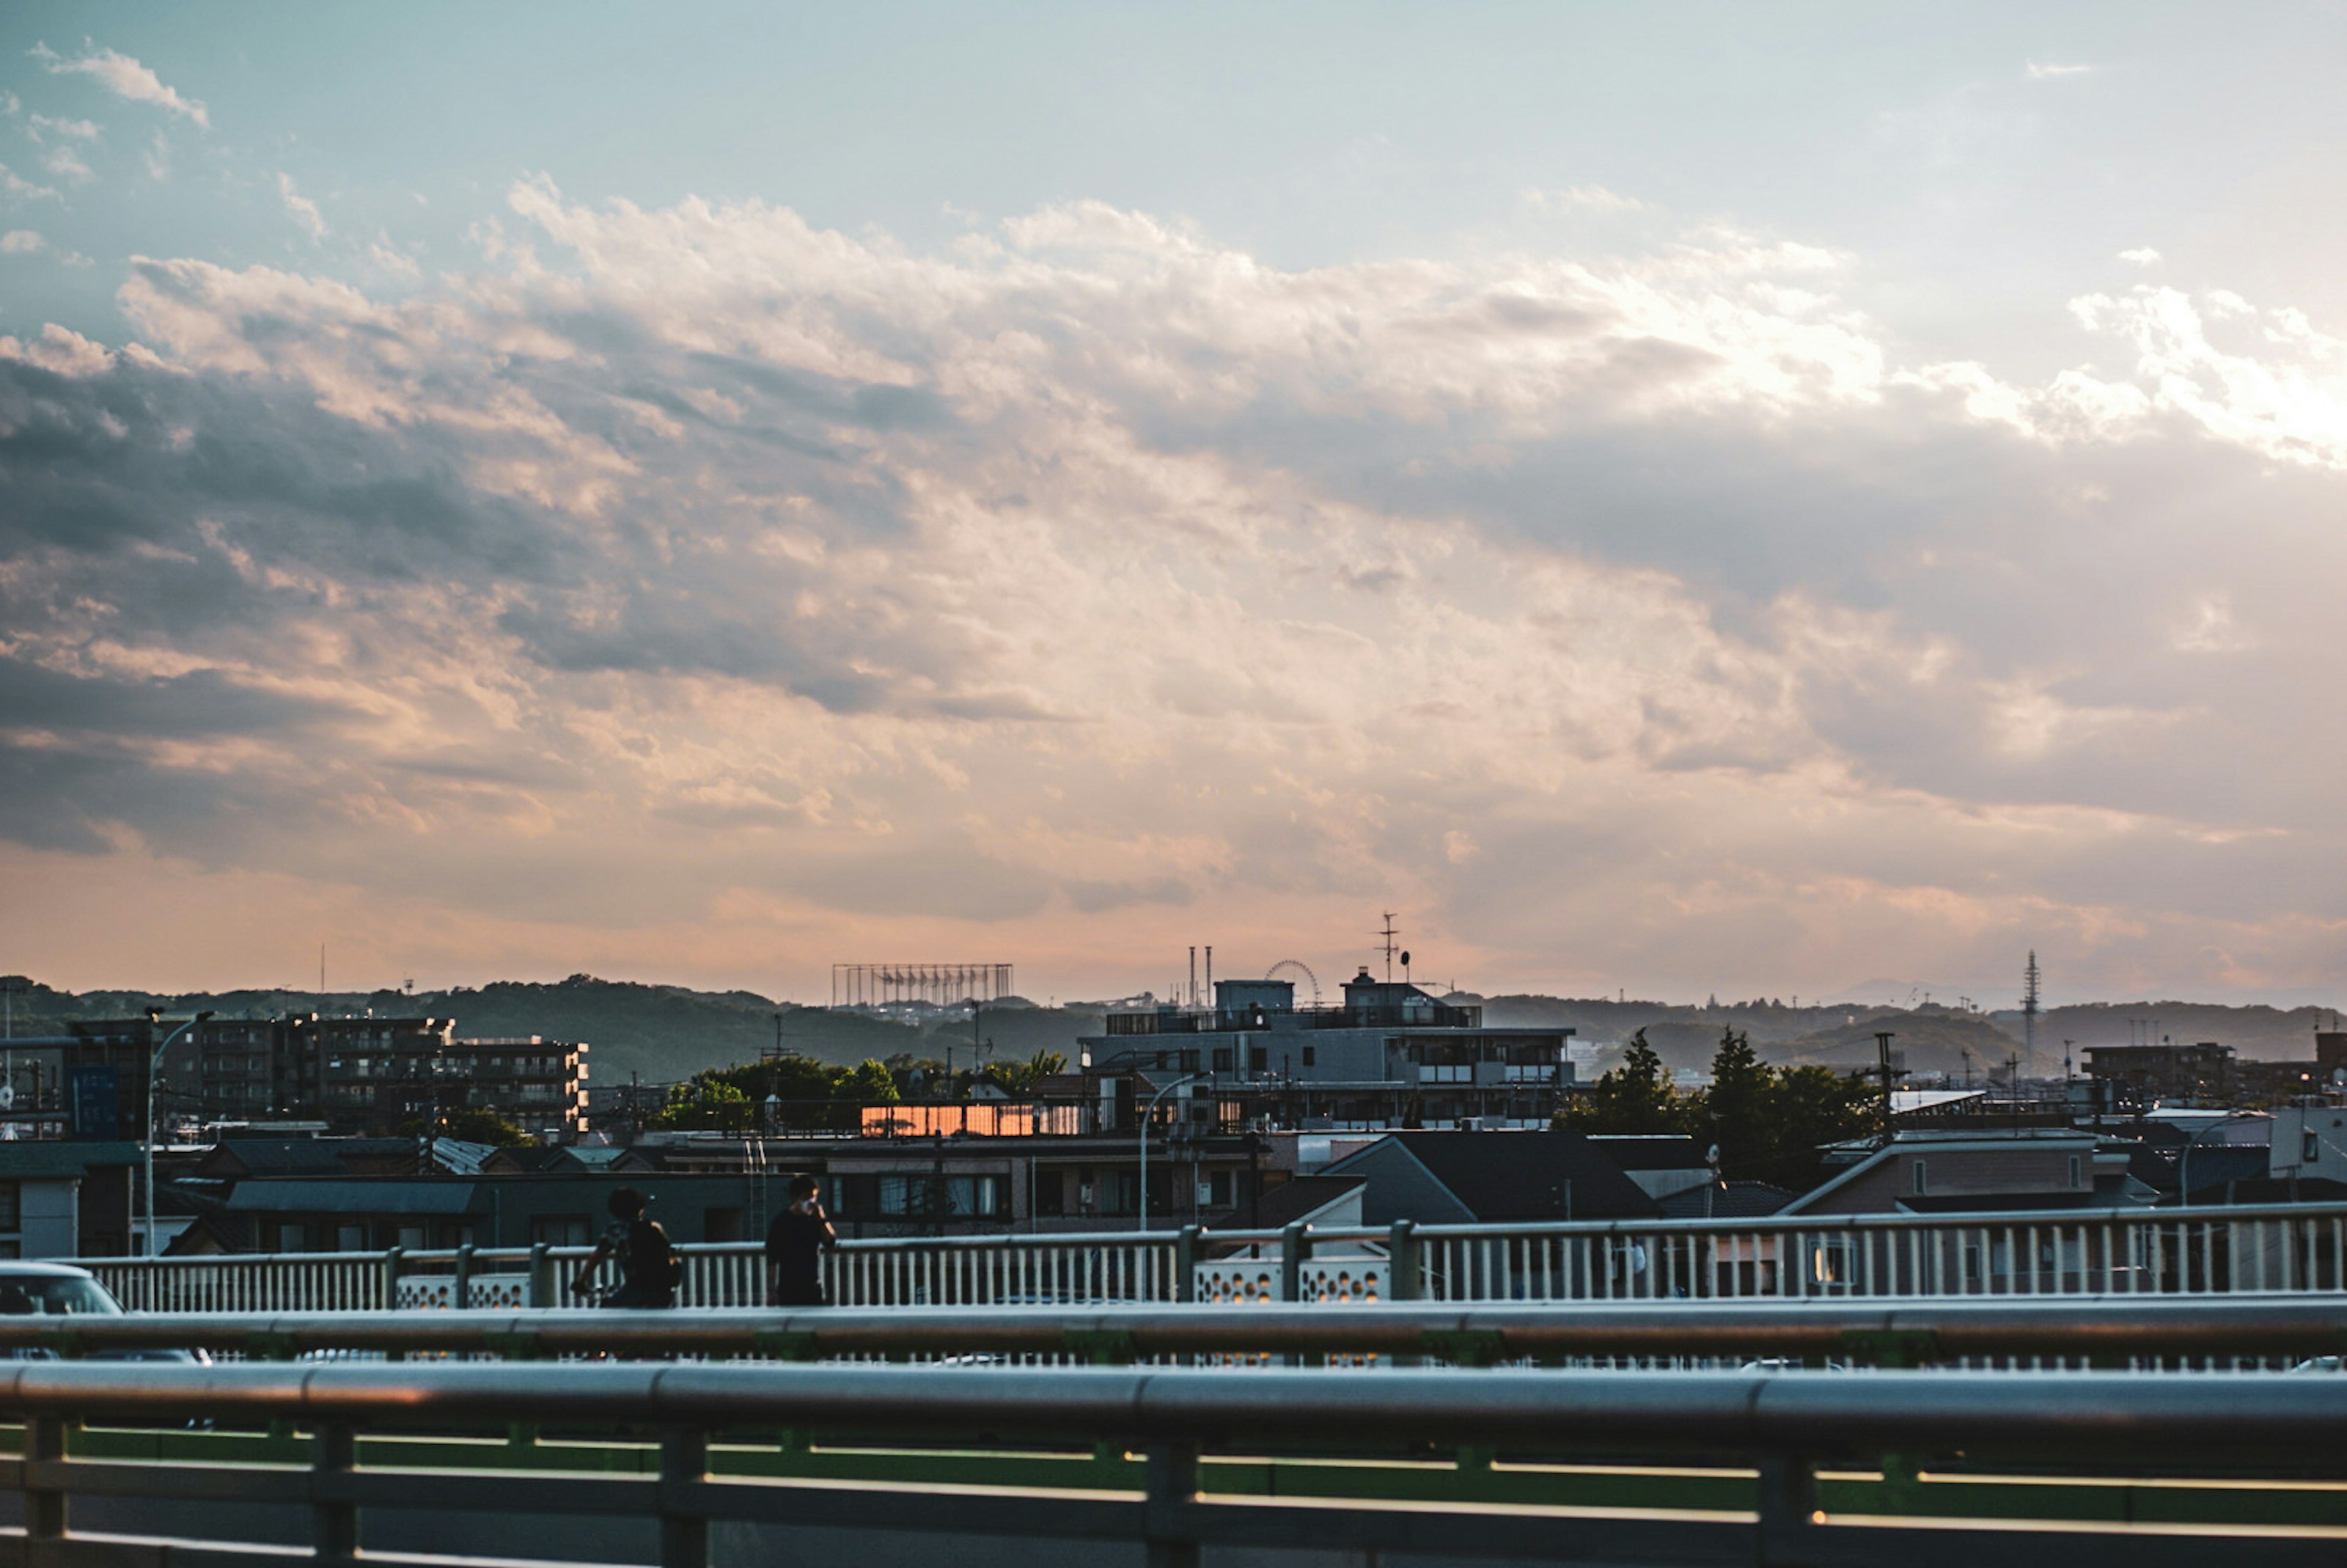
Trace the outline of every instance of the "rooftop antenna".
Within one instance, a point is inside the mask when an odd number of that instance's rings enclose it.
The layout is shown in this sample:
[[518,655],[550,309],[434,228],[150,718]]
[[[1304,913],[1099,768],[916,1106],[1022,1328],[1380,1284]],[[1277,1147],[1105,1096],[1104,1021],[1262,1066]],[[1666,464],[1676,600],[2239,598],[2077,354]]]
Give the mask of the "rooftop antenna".
[[1386,911],[1383,915],[1384,924],[1378,934],[1382,937],[1386,981],[1392,982],[1394,960],[1398,950],[1395,939],[1398,933],[1394,923],[1395,912]]
[[2022,1009],[2024,1027],[2024,1052],[2034,1071],[2035,1066],[2034,1054],[2034,1032],[2040,1010],[2041,993],[2040,989],[2041,971],[2033,948],[2029,950],[2024,970],[2024,986]]
[[1214,999],[1213,957],[1214,949],[1211,944],[1204,948],[1205,1001],[1210,1006]]

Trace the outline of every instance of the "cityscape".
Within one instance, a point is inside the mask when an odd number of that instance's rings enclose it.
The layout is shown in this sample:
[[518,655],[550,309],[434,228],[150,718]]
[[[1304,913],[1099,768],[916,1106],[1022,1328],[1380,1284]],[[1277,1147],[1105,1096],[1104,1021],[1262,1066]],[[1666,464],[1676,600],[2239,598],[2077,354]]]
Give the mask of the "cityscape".
[[0,11],[0,1563],[56,1568],[396,1562],[410,1568],[1460,1568],[1465,1564],[2309,1568],[2347,1560],[2347,866],[2334,602],[2347,458],[2347,14],[2335,5],[1553,6],[564,4],[340,7],[24,0]]

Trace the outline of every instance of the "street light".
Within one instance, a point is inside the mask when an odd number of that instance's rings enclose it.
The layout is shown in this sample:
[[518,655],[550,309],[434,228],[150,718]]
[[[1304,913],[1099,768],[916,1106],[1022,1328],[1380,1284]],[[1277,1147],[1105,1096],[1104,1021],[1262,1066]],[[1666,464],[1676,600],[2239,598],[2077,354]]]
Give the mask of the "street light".
[[[155,1195],[156,1081],[169,1047],[190,1030],[215,1016],[212,1011],[201,1011],[167,1034],[152,1051],[145,1085],[145,1112],[146,1143],[144,1167],[144,1188],[146,1216],[146,1253],[149,1258],[159,1255]],[[149,1011],[150,1026],[160,1022],[159,1012]]]
[[2179,1206],[2189,1206],[2191,1190],[2188,1184],[2188,1163],[2191,1152],[2200,1139],[2232,1121],[2253,1119],[2264,1116],[2264,1112],[2236,1111],[2225,1114],[2189,1136],[2179,1158]]
[[1169,1092],[1208,1076],[1205,1072],[1192,1072],[1161,1088],[1151,1097],[1140,1118],[1138,1192],[1137,1196],[1138,1229],[1146,1231],[1147,1192],[1146,1185],[1147,1142],[1150,1122],[1155,1108]]

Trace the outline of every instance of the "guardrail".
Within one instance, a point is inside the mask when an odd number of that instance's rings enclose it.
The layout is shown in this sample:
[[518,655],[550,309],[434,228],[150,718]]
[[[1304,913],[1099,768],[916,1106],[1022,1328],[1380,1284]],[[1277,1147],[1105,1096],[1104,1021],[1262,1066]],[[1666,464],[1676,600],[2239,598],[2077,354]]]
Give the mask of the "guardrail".
[[[2338,1559],[2338,1485],[2255,1487],[2243,1474],[2339,1477],[2347,1463],[2347,1392],[2326,1379],[2214,1379],[1885,1373],[1867,1378],[1399,1372],[1363,1379],[1315,1373],[603,1365],[548,1369],[483,1366],[200,1368],[26,1365],[0,1375],[0,1410],[26,1422],[22,1459],[0,1460],[0,1484],[24,1495],[20,1560],[30,1564],[281,1561],[291,1555],[342,1564],[385,1548],[375,1525],[405,1513],[430,1521],[433,1563],[480,1553],[483,1526],[522,1517],[591,1526],[602,1562],[631,1531],[663,1568],[776,1559],[823,1526],[944,1535],[1145,1544],[1153,1568],[1194,1568],[1202,1545],[1565,1562],[2087,1565],[2308,1564]],[[2055,1475],[2209,1472],[2215,1455],[2233,1480],[2171,1531],[2115,1523],[2092,1486],[2026,1493],[2012,1469],[2053,1464]],[[289,1463],[286,1442],[232,1467],[155,1455],[234,1451],[231,1431],[109,1435],[123,1421],[311,1430],[306,1462]],[[133,1540],[76,1535],[79,1496],[103,1510],[139,1501],[190,1527]],[[592,1474],[556,1474],[561,1443],[523,1437],[461,1450],[455,1435],[513,1431],[599,1433]],[[1656,1459],[1681,1468],[1643,1472],[1658,1507],[1574,1507],[1601,1469],[1617,1493]],[[2312,1523],[2211,1518],[2241,1488],[2304,1522],[2309,1496],[2328,1497]],[[626,1474],[618,1432],[659,1433],[656,1471]],[[990,1451],[1025,1465],[992,1484],[935,1484],[936,1474],[970,1475]],[[891,1479],[842,1484],[839,1463],[877,1441],[865,1470]],[[405,1459],[389,1433],[419,1429],[443,1436]],[[999,1483],[1060,1460],[1058,1484]],[[1985,1463],[2007,1467],[1998,1490],[1967,1492]],[[285,1538],[286,1507],[307,1511],[307,1541]],[[553,1558],[558,1533],[548,1530],[532,1556]]]
[[[1225,1302],[1777,1300],[2347,1293],[2347,1204],[1944,1216],[1867,1214],[1778,1220],[1632,1222],[1264,1231],[1120,1231],[846,1241],[824,1261],[830,1300],[842,1306]],[[80,1259],[125,1305],[142,1310],[378,1310],[401,1306],[579,1306],[561,1290],[586,1248],[544,1248]],[[685,1246],[684,1307],[752,1306],[764,1297],[759,1246],[746,1243]]]
[[1911,1368],[2027,1358],[2102,1368],[2147,1363],[2335,1358],[2347,1347],[2347,1299],[2101,1299],[2000,1304],[1934,1303],[1887,1307],[1840,1304],[1697,1304],[1660,1315],[1644,1307],[1372,1305],[1342,1313],[1280,1305],[1241,1313],[1202,1313],[1177,1307],[560,1311],[0,1317],[0,1351],[44,1350],[67,1357],[188,1348],[277,1359],[334,1352],[549,1358],[596,1356],[813,1360],[832,1358],[989,1358],[1099,1362],[1306,1357],[1557,1365],[1604,1358],[1661,1362],[1755,1360]]

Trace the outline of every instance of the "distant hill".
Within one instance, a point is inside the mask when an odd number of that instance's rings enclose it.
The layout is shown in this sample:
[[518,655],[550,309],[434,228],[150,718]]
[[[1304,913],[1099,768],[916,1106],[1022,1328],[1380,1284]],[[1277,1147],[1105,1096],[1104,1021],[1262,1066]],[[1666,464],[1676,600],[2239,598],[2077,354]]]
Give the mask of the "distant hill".
[[2019,1053],[2021,1042],[1978,1014],[1957,1012],[1936,1016],[1912,1013],[1873,1018],[1758,1048],[1762,1060],[1783,1063],[1825,1065],[1843,1071],[1875,1067],[1880,1060],[1875,1032],[1887,1030],[1894,1034],[1893,1048],[1905,1071],[1911,1075],[1934,1074],[1984,1082],[1992,1070],[2004,1070],[2009,1055]]
[[[554,983],[505,981],[448,991],[313,993],[266,989],[179,994],[121,990],[67,993],[19,978],[5,979],[16,1036],[58,1033],[67,1021],[133,1016],[151,1005],[179,1015],[207,1009],[230,1017],[266,1018],[291,1011],[453,1016],[462,1036],[535,1035],[590,1042],[594,1083],[677,1081],[702,1069],[750,1061],[774,1044],[778,1012],[784,1047],[835,1065],[902,1055],[941,1059],[949,1041],[958,1065],[967,1065],[970,1025],[966,1009],[943,1009],[918,1026],[774,1001],[752,991],[712,992],[579,976]],[[1725,1027],[1746,1030],[1764,1061],[1870,1066],[1875,1030],[1892,1030],[1911,1072],[1963,1075],[1968,1049],[1977,1075],[2021,1048],[2021,1015],[1943,1007],[1795,1006],[1781,998],[1700,1005],[1521,994],[1485,997],[1461,991],[1449,999],[1480,1007],[1492,1027],[1574,1028],[1579,1041],[1600,1048],[1600,1067],[1639,1028],[1671,1068],[1706,1069]],[[2051,1009],[2039,1020],[2036,1059],[2024,1071],[2057,1075],[2066,1038],[2083,1070],[2085,1050],[2145,1038],[2226,1043],[2246,1060],[2309,1060],[2315,1029],[2333,1016],[2327,1009],[2149,1001],[2075,1005]],[[1103,1003],[1042,1009],[1013,997],[986,1009],[981,1029],[999,1059],[1025,1059],[1040,1048],[1076,1061],[1078,1037],[1103,1033]]]
[[[1457,992],[1450,1000],[1483,1007],[1485,1023],[1497,1027],[1573,1027],[1580,1041],[1599,1048],[1601,1067],[1612,1060],[1611,1051],[1641,1028],[1667,1066],[1706,1068],[1724,1028],[1745,1030],[1764,1060],[1866,1066],[1874,1061],[1874,1030],[1892,1030],[1912,1072],[1964,1072],[1963,1050],[1973,1050],[1976,1075],[2022,1048],[2024,1020],[2016,1009],[1988,1012],[1932,1004],[1912,1008],[1854,1004],[1795,1006],[1777,999],[1700,1005],[1519,994],[1489,996]],[[2316,1027],[2331,1027],[2331,1009],[2165,1001],[2075,1004],[2049,1009],[2038,1019],[2035,1059],[2023,1063],[2026,1074],[2058,1075],[2066,1038],[2081,1071],[2088,1047],[2124,1045],[2146,1037],[2228,1044],[2244,1060],[2285,1061],[2311,1059]]]
[[625,1082],[632,1072],[647,1082],[674,1082],[703,1068],[752,1061],[776,1043],[776,1014],[780,1014],[783,1046],[821,1061],[843,1065],[903,1053],[926,1054],[921,1030],[857,1015],[780,1003],[749,991],[716,993],[599,979],[580,974],[557,983],[497,982],[477,989],[415,992],[317,993],[259,990],[173,994],[113,990],[75,994],[26,982],[12,1000],[15,1035],[56,1033],[68,1021],[136,1016],[150,1005],[178,1015],[207,1009],[235,1018],[266,1018],[288,1012],[454,1017],[461,1037],[531,1036],[589,1042],[592,1083]]

